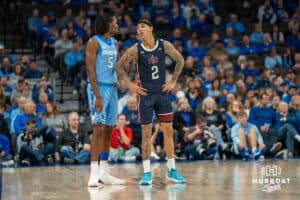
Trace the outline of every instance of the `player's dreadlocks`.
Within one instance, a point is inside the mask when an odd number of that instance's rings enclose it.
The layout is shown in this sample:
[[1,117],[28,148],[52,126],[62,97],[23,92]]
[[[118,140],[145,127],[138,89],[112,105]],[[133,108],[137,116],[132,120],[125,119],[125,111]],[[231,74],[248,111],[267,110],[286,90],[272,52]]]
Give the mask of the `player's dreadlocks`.
[[95,21],[95,34],[99,34],[102,35],[108,32],[110,24],[111,23],[113,19],[113,15],[110,15],[106,13],[104,13],[102,14],[97,16],[96,20]]

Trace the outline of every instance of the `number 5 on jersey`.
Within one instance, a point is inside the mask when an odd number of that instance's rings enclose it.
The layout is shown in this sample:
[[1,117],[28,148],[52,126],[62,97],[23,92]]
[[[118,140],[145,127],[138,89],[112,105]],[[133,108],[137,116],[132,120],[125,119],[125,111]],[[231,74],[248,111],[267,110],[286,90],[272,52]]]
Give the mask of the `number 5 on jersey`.
[[151,67],[152,75],[152,79],[154,80],[159,78],[158,68],[159,67],[155,65]]
[[113,68],[113,57],[108,57],[108,68]]

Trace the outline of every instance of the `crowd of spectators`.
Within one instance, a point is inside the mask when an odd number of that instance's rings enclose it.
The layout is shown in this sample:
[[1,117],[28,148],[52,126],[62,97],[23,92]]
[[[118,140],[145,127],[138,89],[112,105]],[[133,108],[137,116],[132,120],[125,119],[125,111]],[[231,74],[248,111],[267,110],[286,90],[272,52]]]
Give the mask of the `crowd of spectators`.
[[[265,0],[257,9],[257,15],[252,19],[245,20],[237,11],[224,18],[221,12],[216,10],[216,0],[148,0],[144,1],[78,0],[67,1],[51,0],[18,1],[20,6],[25,3],[32,3],[32,15],[27,18],[26,28],[31,47],[37,55],[41,55],[47,60],[50,71],[59,71],[67,84],[72,85],[74,94],[85,91],[86,77],[84,59],[86,42],[93,34],[93,26],[96,16],[104,12],[109,12],[117,18],[120,32],[115,36],[118,42],[120,54],[138,40],[136,33],[136,22],[141,18],[147,18],[153,22],[157,36],[169,40],[184,57],[185,61],[184,68],[179,81],[170,96],[175,115],[173,125],[176,157],[191,160],[236,157],[246,159],[261,159],[265,156],[290,158],[299,154],[300,130],[300,8],[299,1]],[[1,66],[0,71],[0,120],[1,125],[0,152],[1,157],[19,154],[20,159],[34,163],[50,162],[51,156],[62,163],[66,160],[79,163],[88,162],[89,150],[89,139],[83,130],[78,129],[78,116],[75,112],[69,115],[68,120],[58,113],[53,87],[49,84],[47,75],[40,71],[36,61],[29,59],[28,55],[23,55],[20,60],[16,60],[11,56],[3,52],[4,44],[0,43]],[[140,156],[141,128],[138,119],[136,95],[128,91],[120,94],[118,124],[114,130],[110,160],[115,161],[122,160],[131,160]],[[161,133],[159,122],[154,119],[151,157],[155,159],[164,158],[163,137]],[[35,5],[45,6],[60,4],[66,6],[64,13],[56,13],[54,9],[43,13]],[[168,78],[174,69],[174,62],[167,58],[166,62]],[[133,62],[126,71],[132,80],[136,79]],[[34,137],[26,135],[28,127],[38,132]],[[241,1],[245,9],[250,8],[252,1]],[[12,147],[8,148],[7,141]]]

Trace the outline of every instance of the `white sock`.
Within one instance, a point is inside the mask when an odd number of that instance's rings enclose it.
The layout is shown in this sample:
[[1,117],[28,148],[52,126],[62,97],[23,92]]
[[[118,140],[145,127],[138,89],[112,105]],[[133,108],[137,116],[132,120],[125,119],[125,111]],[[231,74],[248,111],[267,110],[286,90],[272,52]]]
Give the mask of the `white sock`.
[[97,173],[99,168],[98,161],[91,161],[91,173]]
[[252,151],[253,155],[254,154],[257,148],[253,148]]
[[167,165],[168,169],[173,169],[171,168],[175,169],[176,168],[175,165],[175,159],[173,158],[167,160]]
[[104,172],[108,171],[108,167],[109,169],[108,165],[108,161],[106,160],[100,160],[100,162],[99,169],[100,173],[104,173]]
[[150,160],[145,160],[144,162],[143,160],[143,165],[144,173],[150,172]]
[[299,142],[300,142],[300,135],[298,134],[297,134],[293,137]]

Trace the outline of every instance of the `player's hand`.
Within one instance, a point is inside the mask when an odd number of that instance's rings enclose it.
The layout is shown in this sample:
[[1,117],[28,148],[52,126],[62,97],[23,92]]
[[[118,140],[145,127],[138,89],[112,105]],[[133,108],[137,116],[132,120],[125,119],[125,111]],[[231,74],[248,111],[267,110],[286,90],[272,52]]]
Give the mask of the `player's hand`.
[[94,105],[96,112],[101,112],[103,108],[103,104],[102,99],[101,97],[96,97]]
[[117,89],[118,90],[121,92],[124,92],[126,87],[124,82],[120,80],[120,82],[119,80],[116,84],[115,82],[115,86]]
[[165,93],[171,92],[174,88],[176,84],[176,81],[172,80],[169,81],[162,86],[162,92],[167,92]]
[[146,93],[147,89],[140,87],[138,84],[134,83],[130,82],[132,83],[129,83],[129,89],[134,93],[136,93],[140,95],[144,96],[148,93]]

